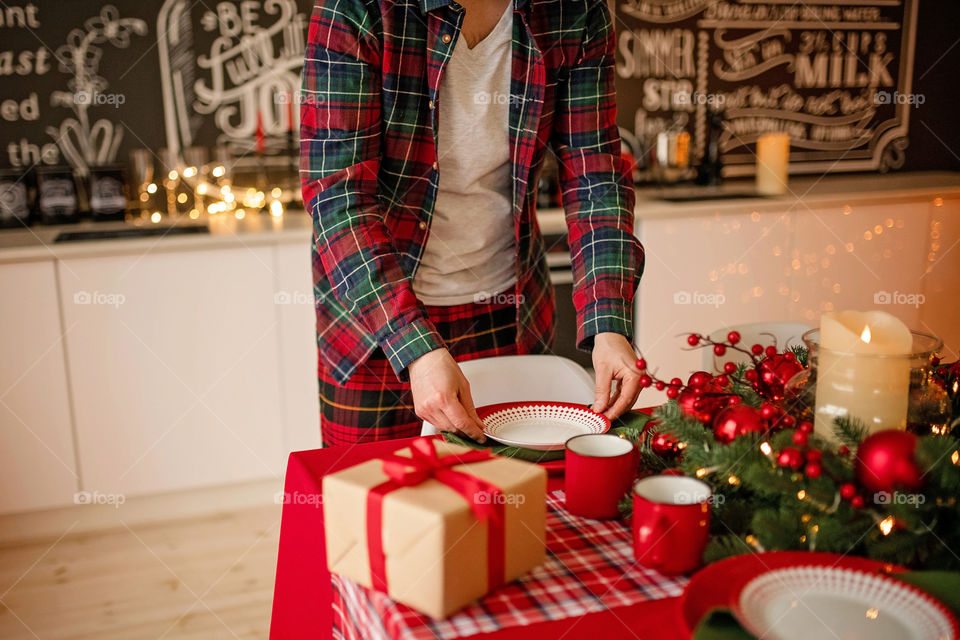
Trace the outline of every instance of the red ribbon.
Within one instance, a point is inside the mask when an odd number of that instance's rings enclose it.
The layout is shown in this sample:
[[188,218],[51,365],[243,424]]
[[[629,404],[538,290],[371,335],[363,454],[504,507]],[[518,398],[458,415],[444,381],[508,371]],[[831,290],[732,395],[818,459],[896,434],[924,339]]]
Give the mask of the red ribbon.
[[383,457],[383,470],[390,479],[370,489],[367,500],[367,543],[372,585],[376,589],[387,593],[386,564],[382,536],[382,502],[385,495],[397,489],[419,485],[432,477],[456,491],[467,500],[472,512],[479,521],[488,523],[488,589],[492,589],[504,583],[505,528],[504,523],[504,506],[499,487],[481,479],[460,471],[452,470],[453,466],[493,459],[488,451],[476,450],[461,454],[438,455],[432,438],[418,438],[410,445],[411,457],[406,457],[391,453]]

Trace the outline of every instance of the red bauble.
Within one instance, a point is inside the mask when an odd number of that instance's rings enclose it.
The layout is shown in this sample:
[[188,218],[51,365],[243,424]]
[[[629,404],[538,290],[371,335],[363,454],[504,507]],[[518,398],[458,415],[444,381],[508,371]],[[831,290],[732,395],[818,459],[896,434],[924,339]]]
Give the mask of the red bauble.
[[648,437],[651,448],[658,456],[665,458],[671,458],[678,454],[680,450],[676,439],[672,437],[656,431],[655,428],[659,423],[655,421],[649,421],[644,426],[642,432]]
[[896,489],[901,488],[912,491],[920,488],[922,481],[922,473],[914,458],[914,454],[918,438],[910,432],[891,429],[880,431],[866,438],[857,449],[856,476],[860,484],[871,492],[892,492]]
[[713,430],[715,439],[725,444],[732,442],[738,436],[752,432],[761,433],[765,431],[765,421],[758,410],[747,405],[740,404],[726,407],[717,414],[713,422]]
[[688,378],[687,386],[696,388],[705,386],[713,381],[713,377],[710,373],[703,371],[696,371]]
[[791,378],[804,369],[793,354],[774,354],[763,359],[757,366],[759,376],[756,382],[757,391],[767,398],[777,401],[783,398],[785,385]]
[[722,390],[712,382],[699,387],[686,387],[679,393],[678,400],[679,405],[684,414],[706,423],[710,422],[716,414],[726,403],[726,396],[722,395]]

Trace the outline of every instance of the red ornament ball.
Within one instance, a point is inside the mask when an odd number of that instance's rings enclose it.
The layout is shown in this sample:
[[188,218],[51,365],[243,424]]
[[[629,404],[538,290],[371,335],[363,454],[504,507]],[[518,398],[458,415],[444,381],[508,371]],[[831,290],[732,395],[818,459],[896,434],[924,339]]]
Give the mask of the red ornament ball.
[[802,466],[804,458],[802,454],[798,449],[791,447],[785,447],[779,454],[777,460],[780,465],[784,467],[789,467],[797,470]]
[[725,444],[732,442],[736,437],[749,433],[761,433],[765,431],[764,421],[758,410],[747,405],[740,404],[726,407],[719,412],[714,419],[713,430],[715,439]]
[[669,458],[678,454],[680,450],[677,440],[672,437],[656,431],[655,428],[659,423],[656,421],[650,420],[643,428],[642,432],[648,437],[651,448],[658,456],[665,458]]
[[861,485],[872,492],[891,492],[899,488],[910,490],[919,489],[922,483],[922,473],[914,458],[917,441],[917,437],[913,434],[905,431],[891,429],[877,432],[866,438],[858,448],[855,469],[857,479]]
[[696,371],[688,378],[687,386],[696,388],[703,387],[711,382],[714,378],[710,374],[704,371]]
[[760,377],[756,384],[758,392],[765,397],[776,400],[782,399],[785,385],[795,375],[804,369],[795,358],[790,358],[783,354],[769,355],[757,365]]
[[705,423],[711,422],[716,414],[726,403],[727,397],[722,395],[722,390],[713,381],[700,387],[688,387],[679,392],[678,403],[684,414]]
[[740,342],[741,336],[739,332],[735,331],[730,331],[727,336],[727,340],[730,344],[735,345]]

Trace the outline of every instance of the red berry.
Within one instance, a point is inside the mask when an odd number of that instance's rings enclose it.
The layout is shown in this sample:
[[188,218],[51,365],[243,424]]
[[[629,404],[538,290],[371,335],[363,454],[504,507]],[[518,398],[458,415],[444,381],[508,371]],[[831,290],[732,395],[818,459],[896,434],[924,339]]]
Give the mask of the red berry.
[[718,386],[723,387],[727,386],[730,383],[729,378],[725,375],[720,375],[715,378],[715,382]]
[[782,418],[782,424],[787,428],[792,428],[796,423],[795,417],[787,415]]
[[858,509],[864,507],[864,498],[860,495],[854,495],[850,500],[851,506]]
[[748,369],[744,374],[745,379],[751,383],[755,383],[758,377],[756,370],[752,369]]
[[679,394],[679,390],[675,386],[671,386],[666,389],[666,396],[670,399],[677,398]]
[[763,418],[768,420],[772,418],[776,413],[776,408],[772,405],[766,402],[761,408],[761,414]]
[[751,348],[751,352],[755,355],[760,355],[763,353],[764,349],[762,345],[758,344],[754,344]]
[[742,400],[739,396],[733,395],[732,395],[727,399],[727,404],[731,406],[741,404]]
[[796,355],[793,351],[789,351],[785,353],[784,352],[784,357],[788,360],[796,360]]
[[822,460],[822,451],[815,449],[811,449],[806,452],[806,458],[808,462],[818,462]]
[[636,361],[636,368],[640,370],[646,370],[647,368],[647,362],[642,358],[641,358]]
[[644,374],[640,376],[639,380],[639,384],[641,388],[647,388],[651,386],[653,381],[649,375]]
[[808,442],[808,436],[806,433],[799,431],[794,431],[792,438],[794,443],[800,446],[806,446]]
[[805,468],[805,473],[809,478],[814,479],[819,478],[822,472],[821,465],[817,462],[808,462]]
[[813,432],[813,424],[808,421],[804,421],[799,424],[798,429],[799,430],[809,434]]
[[728,374],[732,374],[736,372],[737,367],[735,363],[731,362],[726,362],[723,367],[724,373]]
[[691,334],[687,336],[687,342],[690,346],[694,347],[698,345],[700,341],[700,336],[696,334]]
[[682,386],[682,380],[679,378],[675,377],[670,380],[670,385],[678,388]]
[[777,355],[777,351],[776,347],[771,345],[771,346],[766,347],[765,351],[765,355],[768,357],[772,357]]
[[734,345],[740,342],[742,336],[736,331],[732,331],[727,334],[727,339],[730,344]]
[[714,345],[713,350],[714,354],[719,357],[725,355],[726,351],[726,347],[722,344]]
[[786,467],[790,467],[796,470],[803,464],[803,457],[800,451],[791,447],[787,447],[780,451],[777,460],[780,465]]
[[850,483],[844,483],[840,488],[840,493],[843,498],[849,500],[855,496],[856,492],[856,488],[854,484]]
[[850,452],[850,448],[845,445],[841,445],[838,449],[838,453],[841,455],[848,455]]
[[659,380],[655,381],[655,386],[658,391],[663,391],[666,386],[666,385],[663,381]]

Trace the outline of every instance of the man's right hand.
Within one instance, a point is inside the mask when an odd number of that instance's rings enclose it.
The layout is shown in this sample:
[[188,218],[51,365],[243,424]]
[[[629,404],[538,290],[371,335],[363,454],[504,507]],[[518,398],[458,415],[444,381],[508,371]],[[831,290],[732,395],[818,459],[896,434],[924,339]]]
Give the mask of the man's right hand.
[[470,394],[469,383],[463,375],[458,365],[447,349],[437,349],[420,357],[408,366],[408,370],[416,415],[435,426],[438,430],[459,433],[479,442],[484,442],[483,425],[477,414]]

